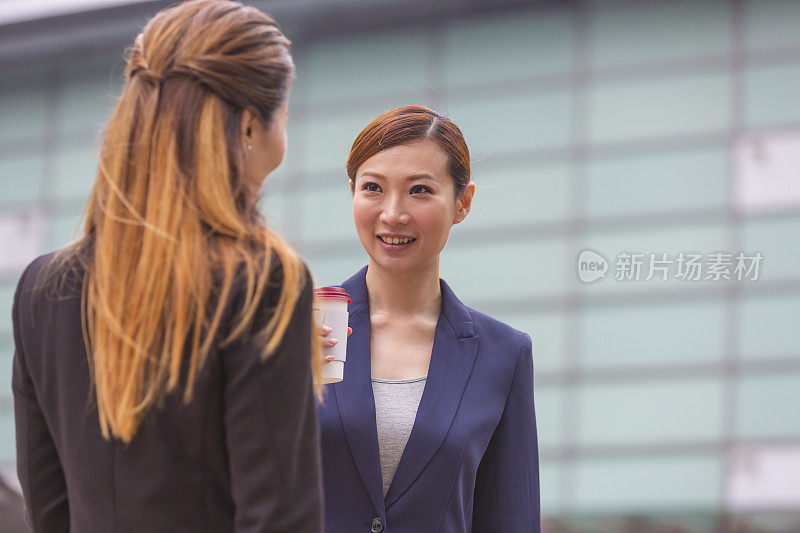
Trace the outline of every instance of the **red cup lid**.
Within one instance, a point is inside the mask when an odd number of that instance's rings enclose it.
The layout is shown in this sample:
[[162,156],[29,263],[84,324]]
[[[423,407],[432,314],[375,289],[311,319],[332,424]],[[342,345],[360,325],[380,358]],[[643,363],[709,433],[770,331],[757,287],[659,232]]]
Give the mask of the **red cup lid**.
[[327,287],[323,287],[315,289],[314,291],[317,297],[322,298],[329,298],[342,299],[347,301],[347,305],[351,303],[350,297],[342,287],[334,286]]

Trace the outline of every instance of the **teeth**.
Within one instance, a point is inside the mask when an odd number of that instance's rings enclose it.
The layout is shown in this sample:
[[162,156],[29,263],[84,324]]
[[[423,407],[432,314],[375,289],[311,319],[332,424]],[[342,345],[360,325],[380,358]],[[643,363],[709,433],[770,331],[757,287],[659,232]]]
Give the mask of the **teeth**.
[[380,239],[386,243],[395,245],[407,243],[416,239],[410,238],[387,237],[379,236]]

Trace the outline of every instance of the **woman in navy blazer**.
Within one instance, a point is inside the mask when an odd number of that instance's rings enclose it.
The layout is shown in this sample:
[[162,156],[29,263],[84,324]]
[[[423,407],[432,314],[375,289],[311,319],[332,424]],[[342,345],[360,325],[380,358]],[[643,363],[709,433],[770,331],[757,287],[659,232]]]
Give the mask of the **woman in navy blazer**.
[[[369,264],[342,284],[353,302],[349,306],[349,336],[343,381],[327,386],[320,409],[323,473],[326,503],[326,531],[330,533],[522,532],[540,531],[538,458],[533,396],[532,346],[530,336],[464,305],[438,275],[440,255],[452,226],[466,218],[474,191],[469,172],[469,153],[459,129],[446,118],[424,107],[408,106],[385,113],[368,125],[355,140],[348,162],[355,223],[361,241],[370,257]],[[388,413],[376,412],[373,378],[413,378],[425,374],[426,381],[413,421],[413,425],[391,481],[382,479],[383,451],[376,420]]]

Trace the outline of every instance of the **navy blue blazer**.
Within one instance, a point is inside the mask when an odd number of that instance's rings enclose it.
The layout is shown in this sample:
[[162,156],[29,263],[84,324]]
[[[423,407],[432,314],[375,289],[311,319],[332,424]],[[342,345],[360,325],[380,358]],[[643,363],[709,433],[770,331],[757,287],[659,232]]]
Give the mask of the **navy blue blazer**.
[[354,330],[348,341],[343,381],[325,387],[320,413],[326,532],[331,533],[383,532],[388,533],[540,532],[538,456],[533,397],[532,342],[528,335],[464,305],[441,279],[442,309],[437,323],[428,376],[413,428],[388,492],[383,496],[370,361],[370,316],[364,268],[342,284],[353,300],[349,307],[349,325]]

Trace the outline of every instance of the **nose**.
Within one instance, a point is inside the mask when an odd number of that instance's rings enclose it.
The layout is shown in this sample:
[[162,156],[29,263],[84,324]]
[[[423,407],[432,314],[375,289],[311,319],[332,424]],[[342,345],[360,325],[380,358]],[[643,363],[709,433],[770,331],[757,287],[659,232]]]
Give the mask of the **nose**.
[[405,206],[404,199],[401,195],[397,195],[387,198],[387,199],[380,214],[380,221],[389,226],[401,226],[406,224],[411,220]]

